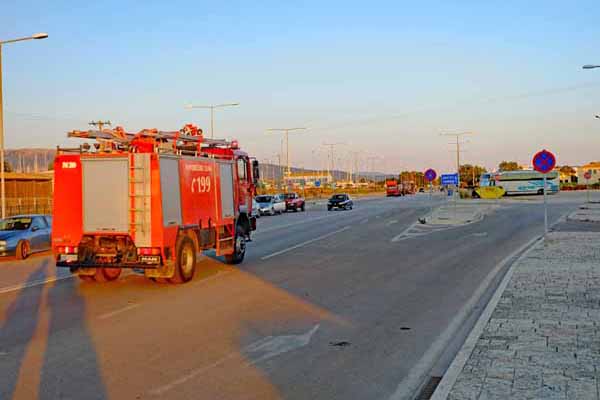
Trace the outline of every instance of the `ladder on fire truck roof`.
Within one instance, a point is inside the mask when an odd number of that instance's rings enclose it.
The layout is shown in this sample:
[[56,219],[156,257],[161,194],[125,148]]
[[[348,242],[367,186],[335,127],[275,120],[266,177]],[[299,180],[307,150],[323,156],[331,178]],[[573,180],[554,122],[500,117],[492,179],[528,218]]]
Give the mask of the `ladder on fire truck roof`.
[[190,124],[186,124],[184,128],[178,131],[159,131],[155,129],[144,129],[136,133],[125,132],[120,126],[114,129],[90,130],[85,131],[75,130],[68,132],[68,137],[87,139],[95,139],[99,141],[110,142],[115,142],[121,144],[128,144],[137,138],[148,138],[153,139],[157,142],[175,142],[179,141],[200,144],[204,147],[229,147],[233,148],[237,147],[236,141],[229,141],[222,139],[209,139],[204,137],[201,130]]

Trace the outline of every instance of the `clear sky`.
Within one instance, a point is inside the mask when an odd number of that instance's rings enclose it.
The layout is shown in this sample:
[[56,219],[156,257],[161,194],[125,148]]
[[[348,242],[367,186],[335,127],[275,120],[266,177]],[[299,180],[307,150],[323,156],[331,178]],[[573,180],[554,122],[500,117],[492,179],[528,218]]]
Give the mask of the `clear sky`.
[[382,157],[372,161],[376,170],[389,172],[434,167],[443,172],[454,168],[452,148],[440,132],[471,131],[475,133],[464,146],[463,160],[492,167],[505,158],[529,164],[532,153],[544,147],[556,152],[560,164],[581,164],[600,157],[600,122],[593,115],[600,112],[600,70],[581,70],[581,64],[600,63],[598,1],[467,1],[313,2],[91,1],[3,0],[0,9],[0,40],[48,31],[49,39],[3,46],[5,129],[7,147],[50,147],[67,143],[65,131],[86,128],[90,119],[109,119],[131,131],[154,127],[172,131],[191,121],[209,130],[208,112],[183,109],[188,102],[202,104],[240,101],[240,107],[216,111],[216,136],[240,139],[241,145],[262,160],[275,160],[280,148],[279,136],[265,134],[265,128],[307,126],[310,130],[291,137],[292,164],[307,167],[324,166],[325,150],[316,150],[321,143],[345,143],[336,148],[336,166],[347,166],[350,152],[360,150],[363,171],[367,157]]

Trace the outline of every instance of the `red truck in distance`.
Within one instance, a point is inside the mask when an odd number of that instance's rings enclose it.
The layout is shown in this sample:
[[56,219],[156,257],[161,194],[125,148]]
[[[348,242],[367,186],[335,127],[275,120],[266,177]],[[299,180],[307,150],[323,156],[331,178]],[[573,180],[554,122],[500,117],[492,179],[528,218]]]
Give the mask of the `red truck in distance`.
[[396,179],[386,179],[386,196],[389,197],[394,197],[403,195],[401,188]]
[[189,124],[179,131],[165,132],[150,128],[131,134],[120,128],[95,131],[71,131],[68,137],[97,140],[94,144],[87,143],[75,148],[58,148],[55,163],[53,224],[52,247],[57,267],[65,267],[85,281],[110,281],[118,278],[123,268],[141,269],[146,277],[159,282],[183,283],[193,279],[197,253],[212,248],[229,263],[236,264],[243,261],[247,243],[257,223],[251,209],[259,177],[259,165],[233,141],[206,139],[197,127]]
[[285,193],[284,195],[286,206],[286,211],[296,211],[300,210],[301,211],[305,211],[305,200],[295,192],[290,192],[292,193]]

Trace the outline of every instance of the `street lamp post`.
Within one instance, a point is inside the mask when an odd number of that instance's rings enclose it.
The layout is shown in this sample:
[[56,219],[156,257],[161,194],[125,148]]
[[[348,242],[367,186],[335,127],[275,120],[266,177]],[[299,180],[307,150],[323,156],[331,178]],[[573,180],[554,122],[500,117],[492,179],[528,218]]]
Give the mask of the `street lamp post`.
[[6,216],[6,203],[5,190],[4,147],[3,111],[3,100],[2,77],[2,45],[22,41],[44,39],[48,37],[48,33],[38,33],[28,37],[0,41],[0,180],[1,212],[3,220]]
[[582,69],[591,69],[600,68],[600,65],[593,65],[587,64],[582,66]]
[[218,108],[230,107],[237,106],[240,104],[238,103],[224,103],[226,104],[208,105],[194,105],[190,104],[185,107],[188,109],[210,109],[211,139],[215,138],[214,137],[214,110]]
[[289,152],[289,132],[300,130],[305,130],[308,128],[304,127],[297,127],[295,128],[271,128],[267,129],[267,131],[272,132],[283,132],[285,136],[286,148],[286,159],[287,169],[286,173],[289,178],[291,171]]

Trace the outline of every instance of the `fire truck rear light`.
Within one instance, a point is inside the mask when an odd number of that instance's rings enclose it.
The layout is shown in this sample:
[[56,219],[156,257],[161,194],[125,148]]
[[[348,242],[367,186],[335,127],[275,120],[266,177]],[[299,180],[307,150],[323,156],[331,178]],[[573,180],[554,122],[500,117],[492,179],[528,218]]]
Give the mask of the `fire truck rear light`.
[[77,254],[78,252],[78,247],[76,246],[61,246],[57,247],[57,252],[61,254]]
[[138,248],[137,251],[138,255],[148,256],[153,255],[159,255],[162,253],[161,252],[160,248],[157,247],[153,248],[148,247],[144,248]]

